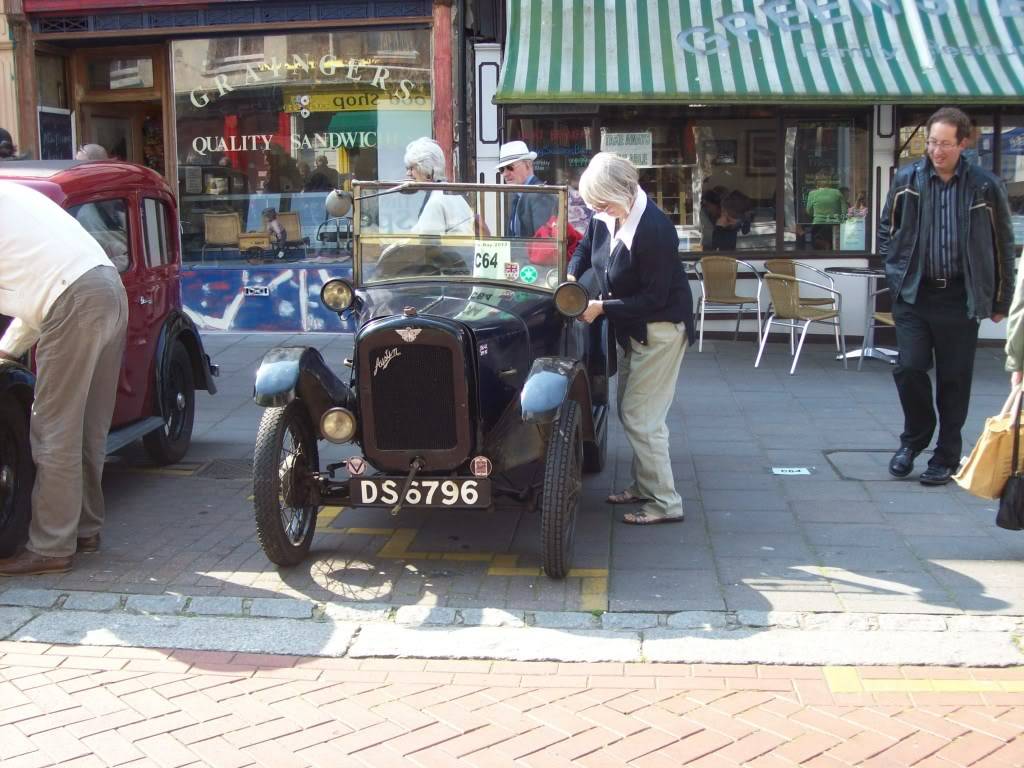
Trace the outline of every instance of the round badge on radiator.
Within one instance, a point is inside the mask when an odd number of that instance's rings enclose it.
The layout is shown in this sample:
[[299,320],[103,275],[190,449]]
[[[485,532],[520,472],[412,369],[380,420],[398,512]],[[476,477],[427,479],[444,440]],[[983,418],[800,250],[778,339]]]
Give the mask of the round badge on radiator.
[[361,456],[353,456],[346,460],[345,464],[347,470],[351,476],[359,476],[363,475],[366,469],[366,462]]
[[470,470],[473,475],[477,477],[488,477],[491,473],[493,469],[492,462],[486,457],[481,455],[473,458],[470,465]]

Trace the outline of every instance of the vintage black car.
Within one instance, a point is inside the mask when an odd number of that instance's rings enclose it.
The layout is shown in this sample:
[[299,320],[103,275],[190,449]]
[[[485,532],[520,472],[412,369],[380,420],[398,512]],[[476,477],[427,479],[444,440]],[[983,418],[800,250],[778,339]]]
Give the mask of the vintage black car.
[[[510,496],[541,511],[542,566],[548,576],[562,578],[569,572],[583,473],[599,471],[605,462],[610,378],[615,363],[603,317],[592,326],[575,319],[587,305],[587,290],[565,279],[566,188],[436,184],[360,185],[355,188],[353,283],[329,279],[322,288],[321,301],[340,313],[351,313],[356,322],[353,357],[341,376],[342,360],[327,364],[315,348],[279,347],[265,355],[256,377],[255,401],[265,407],[255,448],[254,473],[255,514],[259,539],[269,559],[280,565],[298,564],[309,551],[320,505],[401,508],[421,507],[478,509],[491,507],[496,496]],[[508,237],[503,230],[511,194],[549,195],[553,217],[539,237]],[[318,440],[358,444],[362,454],[323,468],[319,465]],[[444,208],[445,231],[423,215]]]

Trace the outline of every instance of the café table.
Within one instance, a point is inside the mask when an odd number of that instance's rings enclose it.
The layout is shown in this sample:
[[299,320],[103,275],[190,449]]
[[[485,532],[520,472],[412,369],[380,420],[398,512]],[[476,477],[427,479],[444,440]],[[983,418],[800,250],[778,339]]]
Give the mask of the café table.
[[[875,346],[874,342],[875,322],[874,324],[875,299],[878,292],[877,284],[879,280],[884,279],[885,273],[883,269],[871,267],[827,267],[824,271],[832,275],[854,277],[866,279],[868,283],[865,310],[865,323],[863,341],[863,345],[860,349],[850,350],[845,355],[846,359],[861,358],[882,360],[892,365],[896,363],[898,351],[888,348]],[[842,359],[844,355],[840,354],[836,359]]]

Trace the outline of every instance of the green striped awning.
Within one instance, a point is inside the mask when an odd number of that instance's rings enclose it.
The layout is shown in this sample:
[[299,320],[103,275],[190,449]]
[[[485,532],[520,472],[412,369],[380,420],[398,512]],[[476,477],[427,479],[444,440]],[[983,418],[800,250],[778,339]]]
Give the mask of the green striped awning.
[[1024,4],[1016,0],[658,0],[508,0],[508,29],[506,50],[496,102],[737,102],[823,101],[899,102],[917,96],[932,101],[1018,102],[1024,95]]

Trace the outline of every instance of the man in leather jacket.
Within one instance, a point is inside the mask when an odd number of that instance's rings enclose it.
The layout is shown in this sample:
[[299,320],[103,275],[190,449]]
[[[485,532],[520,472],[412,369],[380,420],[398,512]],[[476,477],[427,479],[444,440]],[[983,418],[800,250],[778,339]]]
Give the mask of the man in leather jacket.
[[929,445],[937,423],[929,371],[935,365],[938,435],[935,451],[919,480],[926,485],[947,484],[959,463],[962,451],[961,431],[967,416],[979,324],[986,317],[998,323],[1008,312],[1014,284],[1013,234],[1006,191],[1002,182],[990,172],[961,158],[973,130],[969,118],[960,110],[944,106],[930,117],[927,124],[927,157],[898,170],[892,183],[878,229],[878,251],[884,262],[892,299],[899,357],[893,373],[905,419],[899,447],[889,463],[889,473],[896,477],[906,477],[913,469],[914,458]]

